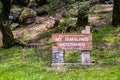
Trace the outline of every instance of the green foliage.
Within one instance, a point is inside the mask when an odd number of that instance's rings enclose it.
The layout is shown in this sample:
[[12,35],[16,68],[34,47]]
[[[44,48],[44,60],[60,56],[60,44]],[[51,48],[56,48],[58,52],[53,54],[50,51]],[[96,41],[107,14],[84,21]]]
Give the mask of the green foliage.
[[61,23],[65,25],[63,26],[69,26],[73,25],[74,22],[76,22],[76,18],[72,17],[68,17],[70,18],[65,18],[63,23]]
[[[119,66],[103,67],[104,68],[95,66],[90,67],[86,66],[79,66],[79,68],[75,69],[75,68],[73,69],[67,68],[67,71],[65,72],[60,72],[59,70],[65,69],[63,68],[55,68],[47,67],[48,63],[46,64],[45,65],[45,61],[49,61],[49,57],[46,57],[46,55],[49,55],[50,57],[50,54],[43,54],[42,56],[41,50],[37,49],[29,49],[18,47],[12,47],[14,48],[6,49],[0,49],[1,52],[0,53],[1,58],[0,59],[0,80],[62,80],[80,80],[78,79],[85,80],[115,80],[113,79],[118,80],[120,79],[120,70],[119,72],[120,66],[118,65]],[[42,59],[43,58],[45,59]],[[45,60],[46,59],[48,60]]]
[[50,3],[48,4],[50,9],[49,11],[49,15],[52,15],[64,5],[64,1],[63,3],[61,0],[50,0]]
[[[120,67],[119,65],[117,66],[105,67],[91,66],[80,66],[76,69],[67,68],[55,68],[49,67],[50,62],[50,55],[46,49],[40,49],[42,50],[36,49],[32,49],[17,47],[13,47],[9,49],[4,49],[0,48],[0,80],[62,80],[80,80],[78,79],[85,80],[119,80],[120,78],[120,70],[119,72]],[[64,72],[65,69],[68,70]],[[46,63],[46,61],[49,62],[49,63]]]
[[80,2],[75,2],[77,3],[71,4],[70,8],[71,7],[66,13],[67,17],[74,16],[74,15],[78,15],[78,9],[80,6]]
[[119,36],[120,36],[119,30],[120,31],[118,28],[118,32],[117,30],[114,34],[113,32],[109,34],[107,35],[109,36],[104,37],[103,40],[108,43],[111,44],[115,44],[115,42],[119,42],[120,40]]
[[107,66],[118,64],[120,55],[118,54],[120,54],[119,45],[120,47],[119,42],[120,42],[119,33],[120,29],[118,27],[117,29],[113,27],[110,27],[110,24],[109,27],[103,28],[102,27],[98,33],[93,33],[93,46],[94,44],[92,54],[94,56],[93,59],[99,62],[98,63],[98,64],[103,65],[107,65]]
[[[66,13],[66,17],[61,26],[60,25],[60,29],[62,25],[63,27],[62,28],[67,25],[68,26],[72,26],[71,29],[72,30],[76,30],[77,27],[77,31],[80,27],[79,23],[80,24],[83,25],[81,24],[84,23],[85,23],[85,26],[88,22],[88,13],[93,12],[93,10],[97,9],[94,7],[93,9],[93,4],[95,7],[95,5],[97,1],[97,0],[96,1],[92,0],[88,1],[86,1],[76,2],[70,5],[69,8],[69,9]],[[83,22],[80,23],[79,20],[80,19],[76,20],[78,19],[76,18],[81,18],[80,20],[81,21],[81,19],[85,19],[83,21]],[[77,25],[76,24],[77,21]],[[82,13],[84,14],[81,14]]]
[[[68,16],[77,15],[79,10],[80,13],[89,13],[90,12],[90,9],[92,11],[95,10],[95,7],[94,7],[97,2],[97,0],[95,1],[94,0],[89,0],[89,1],[81,1],[81,2],[76,2],[76,3],[71,4],[70,9],[67,11],[67,13],[66,13]],[[94,9],[93,8],[94,7]],[[92,10],[91,9],[92,9]]]
[[47,5],[44,5],[42,6],[38,8],[37,8],[36,12],[38,16],[40,15],[44,15],[49,13],[50,9],[51,8]]
[[51,0],[50,4],[49,5],[51,9],[56,10],[60,4],[60,0]]
[[[80,53],[82,52],[78,51],[66,51],[65,54],[65,62],[80,62]],[[73,58],[73,56],[74,56],[74,57]]]

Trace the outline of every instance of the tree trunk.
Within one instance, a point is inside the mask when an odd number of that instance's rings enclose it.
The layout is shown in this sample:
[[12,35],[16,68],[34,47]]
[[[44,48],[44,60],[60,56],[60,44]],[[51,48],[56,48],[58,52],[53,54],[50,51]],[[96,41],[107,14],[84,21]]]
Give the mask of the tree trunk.
[[[84,26],[88,25],[88,19],[89,11],[90,7],[92,7],[99,2],[99,0],[79,0],[83,2],[84,1],[84,3],[82,7],[78,9],[78,16],[76,26],[77,28],[82,27],[86,27]],[[86,5],[87,5],[87,6],[86,7]]]
[[78,11],[78,16],[76,26],[78,27],[76,28],[81,27],[85,27],[88,23],[88,14],[89,13],[85,12]]
[[113,15],[113,17],[112,24],[113,26],[120,27],[120,0],[114,0]]
[[9,16],[11,4],[10,0],[1,0],[2,4],[2,11],[0,15],[0,29],[2,33],[3,46],[4,48],[8,48],[14,45],[14,37],[10,28],[9,20]]

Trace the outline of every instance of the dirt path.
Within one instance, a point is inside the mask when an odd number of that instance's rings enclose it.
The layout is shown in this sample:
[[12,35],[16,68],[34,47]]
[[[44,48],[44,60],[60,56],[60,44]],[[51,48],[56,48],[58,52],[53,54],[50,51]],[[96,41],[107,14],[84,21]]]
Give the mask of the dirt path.
[[[54,22],[54,18],[46,16],[41,16],[43,17],[36,17],[36,21],[38,21],[40,22],[34,25],[26,26],[28,27],[19,28],[13,31],[14,38],[22,38],[25,39],[23,38],[31,39],[38,35],[39,34],[40,34],[47,31],[49,29],[47,27],[53,26]],[[2,40],[2,35],[0,32],[0,47],[3,45]]]
[[[62,10],[61,11],[53,15],[55,16],[51,17],[53,16],[46,16],[36,17],[35,25],[31,25],[26,27],[20,28],[17,29],[13,31],[14,38],[21,38],[25,41],[35,39],[37,39],[37,36],[39,40],[38,40],[35,42],[33,42],[39,44],[44,43],[44,40],[40,40],[39,38],[40,34],[44,35],[44,33],[49,34],[48,31],[49,31],[51,27],[53,27],[55,23],[55,19],[59,20],[63,18],[62,15],[66,10],[64,7],[60,9]],[[3,44],[2,43],[2,36],[0,32],[0,48]]]

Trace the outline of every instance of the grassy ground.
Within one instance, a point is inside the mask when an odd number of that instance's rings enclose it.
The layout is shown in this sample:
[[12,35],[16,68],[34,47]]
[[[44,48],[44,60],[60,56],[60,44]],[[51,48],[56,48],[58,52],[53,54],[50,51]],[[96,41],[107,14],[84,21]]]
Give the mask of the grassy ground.
[[[109,27],[100,28],[100,31],[97,33],[94,32],[94,30],[90,30],[93,31],[93,49],[91,52],[91,59],[96,61],[95,65],[87,66],[81,66],[83,65],[77,66],[72,66],[58,67],[56,68],[50,67],[51,61],[51,56],[52,58],[51,51],[51,47],[44,47],[40,49],[33,48],[24,48],[16,46],[9,49],[4,49],[0,48],[0,80],[119,80],[120,78],[120,65],[119,67],[120,61],[120,49],[119,51],[120,45],[120,37],[119,39],[120,33],[120,28],[115,28],[111,27],[107,26]],[[71,53],[68,51],[66,51],[66,59],[69,63],[69,61],[74,62],[78,57],[80,53],[79,51],[75,51],[72,53]],[[72,59],[71,57],[72,54]]]
[[[95,65],[87,66],[81,66],[83,65],[75,66],[64,66],[55,68],[50,66],[52,60],[51,45],[49,46],[44,47],[40,48],[24,48],[17,46],[13,47],[9,49],[4,49],[0,48],[0,80],[120,80],[120,36],[120,28],[116,28],[109,26],[111,25],[102,26],[101,24],[104,22],[107,23],[104,21],[103,20],[105,19],[108,23],[112,20],[107,17],[109,16],[103,15],[106,13],[101,13],[97,18],[95,14],[94,14],[90,16],[90,21],[101,26],[98,32],[94,32],[94,28],[91,29],[93,37],[93,49],[91,52],[91,60],[93,60],[95,61]],[[65,54],[65,62],[80,62],[80,51],[66,51]],[[48,33],[43,35],[42,34],[43,42],[45,39],[47,43],[49,39],[48,40],[50,34]],[[98,24],[99,22],[100,24],[100,25]],[[109,8],[108,11],[109,13]],[[77,32],[72,32],[75,33]]]

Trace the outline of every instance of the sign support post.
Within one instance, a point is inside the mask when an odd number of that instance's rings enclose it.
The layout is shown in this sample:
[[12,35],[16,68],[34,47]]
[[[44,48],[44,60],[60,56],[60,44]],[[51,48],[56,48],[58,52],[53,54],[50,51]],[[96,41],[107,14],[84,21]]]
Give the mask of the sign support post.
[[52,53],[52,62],[51,66],[58,66],[62,64],[63,62],[64,64],[64,51],[62,50],[54,50],[53,48]]
[[52,63],[64,63],[64,51],[62,50],[53,50],[52,53]]
[[[81,50],[81,54],[82,52],[81,57],[81,61],[83,65],[90,64],[90,50]],[[90,26],[86,26],[86,29],[84,31],[83,29],[81,33],[84,34],[90,34]]]
[[81,56],[81,61],[83,65],[91,63],[90,62],[90,51],[84,50],[82,50],[81,53],[82,53]]

